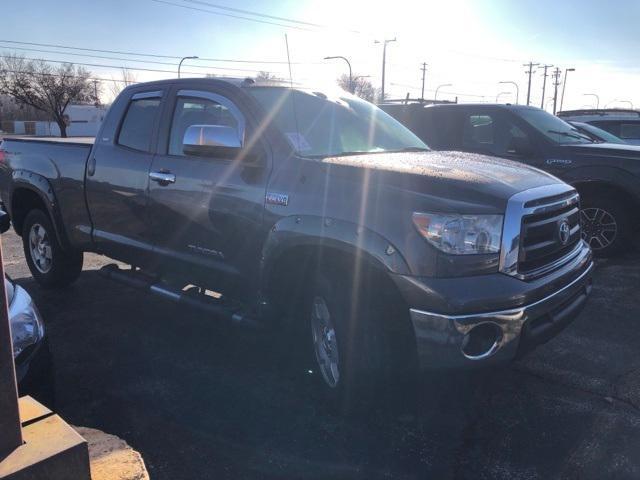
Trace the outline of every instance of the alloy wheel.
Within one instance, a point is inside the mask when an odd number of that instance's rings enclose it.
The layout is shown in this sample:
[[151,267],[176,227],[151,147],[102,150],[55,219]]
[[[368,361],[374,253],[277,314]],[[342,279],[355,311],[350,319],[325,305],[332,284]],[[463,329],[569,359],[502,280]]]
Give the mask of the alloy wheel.
[[311,324],[313,345],[318,366],[325,382],[329,387],[334,388],[337,386],[340,379],[339,358],[337,335],[326,301],[323,297],[316,296],[313,301],[311,316]]
[[600,250],[610,246],[616,239],[618,232],[618,228],[617,223],[613,215],[607,211],[601,208],[592,207],[582,209],[580,213],[582,237],[589,245],[594,250]]
[[33,263],[39,272],[45,274],[51,270],[52,264],[52,248],[48,233],[42,225],[36,223],[32,225],[29,234],[29,250]]

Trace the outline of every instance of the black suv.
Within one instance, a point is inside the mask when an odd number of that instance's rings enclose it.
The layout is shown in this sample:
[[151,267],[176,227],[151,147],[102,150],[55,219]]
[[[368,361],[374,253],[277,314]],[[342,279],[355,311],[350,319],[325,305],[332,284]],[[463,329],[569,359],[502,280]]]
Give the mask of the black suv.
[[597,143],[563,120],[535,107],[504,104],[455,104],[426,106],[416,103],[401,105],[381,105],[382,109],[406,125],[433,149],[474,152],[516,160],[545,170],[559,177],[576,188],[581,196],[582,235],[598,256],[610,256],[628,247],[637,224],[637,214],[640,203],[640,184],[637,179],[640,174],[640,147],[632,145]]

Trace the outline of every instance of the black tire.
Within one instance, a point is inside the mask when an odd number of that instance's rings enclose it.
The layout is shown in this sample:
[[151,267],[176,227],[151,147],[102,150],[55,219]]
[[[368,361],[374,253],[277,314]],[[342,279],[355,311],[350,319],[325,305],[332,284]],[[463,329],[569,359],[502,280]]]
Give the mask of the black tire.
[[[66,286],[76,280],[82,270],[83,260],[83,252],[75,250],[63,249],[59,243],[49,216],[41,210],[34,209],[28,213],[23,223],[22,234],[24,254],[31,273],[35,280],[44,288],[58,288]],[[44,240],[37,243],[38,247],[42,247],[42,252],[37,248],[33,248],[33,252],[37,251],[40,253],[32,253],[31,235],[34,230]],[[51,259],[42,260],[42,255]]]
[[[371,275],[365,274],[360,277],[364,279],[359,287],[354,289],[353,275],[334,272],[319,271],[306,291],[301,313],[306,332],[307,360],[315,379],[316,386],[331,409],[349,415],[359,412],[365,412],[376,405],[380,392],[389,382],[394,362],[391,352],[391,336],[384,326],[384,321],[394,321],[385,314],[385,307],[380,300],[380,294],[370,282]],[[318,308],[319,298],[325,305],[335,333],[338,356],[338,377],[334,384],[328,380],[321,364],[313,333],[314,313]]]
[[632,235],[632,224],[630,216],[622,201],[616,197],[600,193],[593,193],[582,196],[581,206],[582,210],[580,214],[583,239],[588,243],[597,257],[611,257],[623,252],[629,248]]

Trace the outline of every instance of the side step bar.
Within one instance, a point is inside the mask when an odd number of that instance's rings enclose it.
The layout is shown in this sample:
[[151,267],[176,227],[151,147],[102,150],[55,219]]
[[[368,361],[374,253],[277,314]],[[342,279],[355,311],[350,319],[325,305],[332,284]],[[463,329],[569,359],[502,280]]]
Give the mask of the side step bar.
[[239,307],[235,307],[216,300],[203,294],[196,294],[177,289],[163,283],[156,278],[146,275],[138,270],[122,270],[115,264],[109,264],[98,270],[101,276],[135,288],[140,289],[191,308],[198,309],[208,314],[222,318],[229,321],[234,325],[258,329],[262,327],[260,323],[244,315]]

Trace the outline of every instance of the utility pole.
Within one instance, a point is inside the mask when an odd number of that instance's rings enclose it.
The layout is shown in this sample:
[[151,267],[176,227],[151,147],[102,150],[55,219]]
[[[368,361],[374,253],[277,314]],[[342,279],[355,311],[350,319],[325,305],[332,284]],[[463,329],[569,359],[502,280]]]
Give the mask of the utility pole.
[[382,69],[381,92],[381,97],[380,102],[384,102],[385,94],[385,80],[386,58],[386,48],[388,43],[397,41],[395,37],[392,39],[386,39],[381,42],[377,40],[374,41],[374,43],[383,43],[383,48]]
[[556,115],[557,111],[557,105],[558,87],[560,83],[560,77],[561,73],[560,68],[556,67],[552,76],[553,76],[554,81],[553,83],[554,87],[553,108],[553,114]]
[[97,89],[98,80],[96,79],[93,80],[94,88],[94,93],[95,105],[97,108],[100,104],[98,96],[98,87]]
[[527,99],[527,106],[530,105],[531,82],[534,70],[533,68],[539,65],[539,63],[536,63],[530,62],[527,64],[522,65],[529,68],[525,73],[529,74],[528,75],[528,80]]
[[426,70],[427,64],[424,62],[423,62],[421,70],[422,70],[422,81],[421,98],[421,102],[424,102],[425,81]]
[[548,68],[553,67],[553,65],[549,65],[545,64],[543,67],[544,69],[543,80],[542,95],[541,104],[541,108],[544,109],[544,103],[546,87],[546,80],[548,76],[547,72]]

